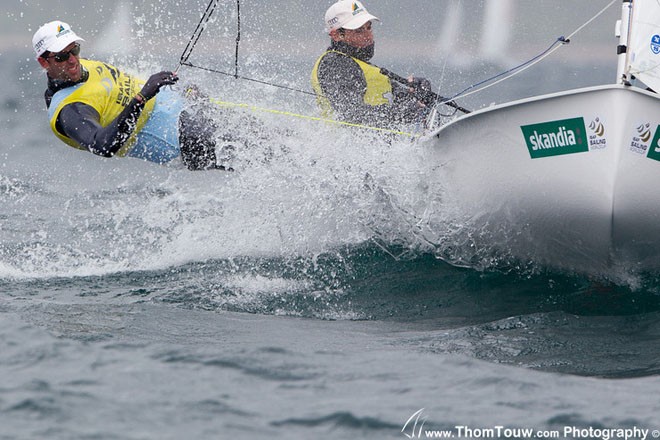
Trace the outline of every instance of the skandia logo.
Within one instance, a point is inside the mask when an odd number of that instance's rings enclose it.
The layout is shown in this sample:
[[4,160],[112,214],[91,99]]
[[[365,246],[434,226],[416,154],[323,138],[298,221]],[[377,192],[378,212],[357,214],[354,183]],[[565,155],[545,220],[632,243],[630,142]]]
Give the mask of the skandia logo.
[[361,5],[357,3],[353,3],[352,7],[352,11],[353,15],[356,15],[364,11]]
[[522,132],[531,157],[533,159],[552,156],[571,154],[589,151],[584,118],[576,118],[554,121],[545,122],[531,125],[521,126]]

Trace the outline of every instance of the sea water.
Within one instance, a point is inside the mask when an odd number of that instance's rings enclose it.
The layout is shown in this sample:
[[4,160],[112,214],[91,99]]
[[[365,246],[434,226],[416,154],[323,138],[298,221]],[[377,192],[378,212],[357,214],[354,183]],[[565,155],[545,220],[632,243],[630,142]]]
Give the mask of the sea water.
[[455,267],[440,259],[447,248],[462,243],[430,242],[418,233],[420,222],[452,214],[443,211],[442,182],[428,178],[416,143],[276,115],[237,110],[218,116],[220,126],[247,141],[236,153],[236,173],[189,172],[179,167],[161,167],[133,159],[102,159],[64,146],[49,133],[42,98],[44,80],[30,58],[3,54],[2,76],[6,81],[1,93],[0,200],[0,439],[219,439],[232,438],[333,439],[438,437],[471,438],[654,438],[659,436],[660,304],[657,279],[612,284],[536,266],[509,264],[475,250],[470,267]]

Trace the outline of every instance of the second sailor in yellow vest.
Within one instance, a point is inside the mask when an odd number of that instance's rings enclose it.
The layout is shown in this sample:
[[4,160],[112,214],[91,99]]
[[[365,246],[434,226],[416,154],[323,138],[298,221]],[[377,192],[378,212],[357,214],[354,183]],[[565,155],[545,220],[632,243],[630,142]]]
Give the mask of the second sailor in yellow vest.
[[[324,117],[342,120],[353,123],[384,128],[400,128],[404,125],[422,122],[429,110],[412,92],[411,88],[390,80],[380,69],[369,62],[373,56],[375,45],[371,22],[379,19],[369,13],[360,1],[339,0],[326,11],[325,20],[326,28],[331,39],[331,45],[317,60],[312,71],[312,86],[317,96],[317,100]],[[418,79],[414,81],[426,81]]]

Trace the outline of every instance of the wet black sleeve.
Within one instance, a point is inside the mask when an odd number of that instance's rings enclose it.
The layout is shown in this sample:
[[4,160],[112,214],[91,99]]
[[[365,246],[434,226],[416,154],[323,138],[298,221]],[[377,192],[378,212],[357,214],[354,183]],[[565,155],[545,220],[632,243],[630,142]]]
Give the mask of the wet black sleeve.
[[394,98],[394,102],[392,108],[393,112],[392,119],[399,123],[406,124],[418,122],[425,118],[429,109],[423,106],[419,99],[415,95],[410,92],[408,87],[392,80],[392,87]]
[[117,118],[105,127],[100,125],[100,116],[94,108],[82,103],[72,103],[67,105],[60,111],[56,126],[59,131],[96,155],[107,157],[112,157],[128,139],[135,129],[139,116],[145,106],[134,98]]

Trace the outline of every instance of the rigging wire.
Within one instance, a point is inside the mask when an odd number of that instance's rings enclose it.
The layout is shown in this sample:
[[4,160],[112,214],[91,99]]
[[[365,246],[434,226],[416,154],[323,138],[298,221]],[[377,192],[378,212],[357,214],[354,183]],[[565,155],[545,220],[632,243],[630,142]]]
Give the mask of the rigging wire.
[[[570,43],[570,39],[595,20],[619,0],[612,0],[603,9],[569,35],[568,37],[560,36],[546,49],[526,62],[470,86],[458,93],[448,98],[440,98],[436,101],[436,105],[445,105],[458,98],[463,98],[490,88],[521,73],[530,68],[549,56],[562,46]],[[239,75],[239,46],[241,33],[240,0],[237,0],[237,35],[236,40],[234,70],[233,74],[215,69],[200,66],[190,63],[188,60],[211,17],[218,3],[218,0],[210,0],[208,5],[181,57],[176,72],[181,66],[185,66],[228,76],[232,76],[236,79],[262,84],[312,96],[317,96],[313,92],[270,82],[247,77]],[[446,64],[443,68],[443,74]]]
[[[193,51],[198,41],[205,29],[218,3],[218,0],[210,0],[210,1],[207,7],[183,52],[180,58],[179,65],[173,73],[177,73],[179,68],[187,62]],[[237,54],[238,52],[238,46],[237,48]]]
[[235,72],[234,76],[237,80],[239,77],[238,73],[239,65],[239,46],[241,34],[241,25],[240,4],[240,0],[237,0],[237,31],[235,51]]
[[[558,37],[549,48],[542,52],[538,55],[523,63],[506,71],[468,87],[450,98],[446,98],[446,100],[451,100],[468,96],[482,91],[513,77],[535,65],[553,53],[559,48],[566,44],[570,43],[570,39],[595,20],[620,0],[613,0],[599,12],[569,35],[566,37]],[[479,88],[468,93],[467,92],[486,83],[486,86]],[[504,77],[490,84],[487,83],[503,76]],[[444,103],[441,100],[439,104]]]
[[[526,70],[539,62],[564,44],[570,43],[570,40],[562,36],[557,38],[548,48],[539,54],[527,61],[506,71],[500,73],[494,76],[474,84],[468,87],[462,91],[446,99],[451,100],[460,97],[465,97],[487,89]],[[480,88],[468,93],[468,91],[508,74],[512,74],[484,87]],[[561,43],[562,44],[556,47],[557,43]],[[439,103],[443,103],[444,100],[439,102]]]
[[218,3],[218,0],[210,0],[210,1],[203,15],[180,58],[179,65],[175,71],[175,74],[181,66],[185,66],[218,74],[235,77],[233,78],[271,86],[305,94],[316,96],[315,93],[303,90],[248,77],[239,75],[239,47],[241,39],[241,17],[240,0],[236,0],[237,20],[237,32],[235,44],[234,74],[211,68],[204,67],[196,65],[188,61],[198,41],[205,29]]
[[195,65],[186,61],[183,65],[205,71],[218,74],[235,77],[237,79],[248,81],[271,86],[275,87],[305,94],[313,96],[316,96],[315,93],[304,90],[286,86],[252,78],[247,77],[222,71],[211,68],[204,67]]
[[[442,65],[439,81],[440,84],[443,84],[444,82],[445,75],[447,71],[449,60],[449,55],[448,50],[444,52],[448,54],[444,58]],[[463,0],[459,0],[458,3],[453,3],[453,11],[449,12],[450,16],[456,17],[455,13],[456,14],[460,13],[463,7]],[[452,4],[448,7],[452,8]],[[436,103],[437,106],[437,100]]]

